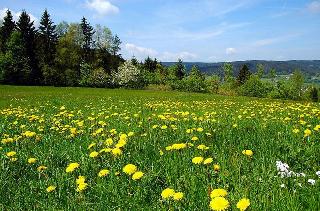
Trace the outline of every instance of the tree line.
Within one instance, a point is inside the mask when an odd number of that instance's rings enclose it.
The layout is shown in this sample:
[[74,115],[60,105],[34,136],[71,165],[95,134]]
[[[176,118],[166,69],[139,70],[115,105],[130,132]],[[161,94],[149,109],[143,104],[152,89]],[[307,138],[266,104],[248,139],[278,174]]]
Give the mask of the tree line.
[[93,28],[84,16],[79,23],[68,23],[64,21],[55,26],[47,10],[44,11],[37,29],[34,23],[26,11],[22,12],[17,22],[14,21],[10,10],[8,10],[0,28],[0,82],[4,84],[25,85],[70,86],[102,87],[115,88],[119,87],[130,88],[143,88],[159,90],[176,90],[192,92],[215,93],[226,95],[242,95],[254,97],[264,97],[295,100],[308,99],[318,101],[318,89],[314,86],[306,86],[303,74],[297,70],[286,79],[276,79],[277,73],[275,69],[270,69],[267,77],[264,65],[258,63],[255,70],[250,70],[246,64],[242,65],[239,71],[235,71],[232,63],[225,63],[221,68],[224,75],[207,75],[200,71],[197,66],[193,66],[189,72],[180,58],[174,65],[167,67],[155,58],[148,57],[143,61],[139,61],[135,58],[124,60],[120,53],[121,41],[118,36],[113,34],[109,28],[97,25]]
[[84,16],[80,23],[72,23],[62,22],[57,25],[54,24],[47,10],[44,11],[39,24],[37,28],[26,11],[22,11],[17,22],[14,21],[11,11],[7,10],[0,29],[0,81],[5,84],[28,85],[44,85],[65,86],[90,85],[90,80],[97,80],[91,77],[99,77],[110,74],[118,69],[119,65],[125,61],[119,53],[120,49],[121,41],[117,35],[113,35],[109,28],[97,25],[93,28]]

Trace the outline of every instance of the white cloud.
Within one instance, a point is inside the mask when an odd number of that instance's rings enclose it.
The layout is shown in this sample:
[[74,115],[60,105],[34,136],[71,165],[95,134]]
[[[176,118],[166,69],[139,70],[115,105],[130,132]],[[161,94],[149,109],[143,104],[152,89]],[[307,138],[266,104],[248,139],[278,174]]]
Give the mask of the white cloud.
[[152,57],[157,55],[158,53],[158,52],[150,48],[146,48],[129,43],[126,43],[125,45],[125,49],[131,54],[135,56],[143,56],[147,57],[148,56],[152,56]]
[[312,2],[307,5],[307,9],[312,12],[315,13],[316,13],[320,12],[320,1],[314,1]]
[[99,16],[107,16],[105,15],[115,14],[119,13],[119,8],[108,1],[104,0],[90,0],[86,1],[86,6],[89,9],[93,10],[97,12]]
[[288,34],[290,35],[286,35],[272,38],[268,38],[255,41],[253,44],[254,47],[260,47],[270,45],[281,42],[286,42],[292,39],[300,36],[302,34]]
[[154,57],[160,60],[161,61],[177,61],[179,58],[185,61],[189,61],[193,60],[197,58],[196,54],[185,51],[179,52],[159,52],[151,48],[147,48],[135,45],[136,44],[126,43],[124,47],[125,47],[126,51],[125,53],[127,58],[134,56],[139,60],[142,60],[149,56],[150,57]]
[[236,53],[236,49],[234,48],[229,47],[231,48],[226,48],[226,54],[228,55],[232,55]]
[[[20,11],[16,12],[12,10],[8,9],[11,11],[13,18],[14,21],[18,21],[19,17],[20,16],[22,12]],[[4,20],[3,19],[6,15],[6,10],[7,12],[8,8],[4,8],[0,10],[0,20]],[[28,13],[30,17],[30,20],[35,22],[33,23],[36,25],[38,24],[38,20],[35,16],[30,13]]]

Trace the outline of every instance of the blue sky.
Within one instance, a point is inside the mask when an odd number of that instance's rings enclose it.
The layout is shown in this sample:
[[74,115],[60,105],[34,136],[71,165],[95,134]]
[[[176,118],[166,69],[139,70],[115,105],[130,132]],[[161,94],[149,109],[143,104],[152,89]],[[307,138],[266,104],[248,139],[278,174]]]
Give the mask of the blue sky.
[[2,15],[7,7],[17,15],[24,8],[33,18],[37,22],[40,18],[43,11],[46,7],[56,23],[64,20],[68,22],[78,22],[84,15],[92,25],[100,24],[108,27],[122,39],[122,54],[126,59],[134,55],[139,59],[149,56],[158,58],[162,61],[176,61],[179,57],[186,61],[195,61],[208,62],[261,59],[270,60],[315,59],[320,59],[320,0],[173,0],[58,0],[50,1],[36,0],[0,0],[0,15]]

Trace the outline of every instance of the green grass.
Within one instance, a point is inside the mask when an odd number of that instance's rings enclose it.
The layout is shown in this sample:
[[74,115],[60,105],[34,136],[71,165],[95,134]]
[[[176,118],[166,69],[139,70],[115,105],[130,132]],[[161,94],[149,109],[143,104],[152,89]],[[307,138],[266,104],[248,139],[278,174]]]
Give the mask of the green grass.
[[[249,210],[320,210],[320,181],[315,172],[320,170],[320,134],[313,129],[319,124],[320,110],[319,104],[238,97],[229,97],[204,94],[196,94],[173,92],[74,88],[0,86],[0,135],[2,140],[0,154],[0,210],[209,210],[210,190],[221,187],[228,191],[229,210],[237,210],[236,205],[241,198],[249,198],[251,203]],[[127,143],[122,149],[122,155],[114,157],[110,152],[101,153],[97,158],[89,157],[90,152],[108,147],[103,144],[107,138],[113,138],[115,145],[119,139],[119,133],[135,132],[133,136],[127,138]],[[279,178],[275,163],[278,160],[288,163],[292,171],[305,173],[307,177],[291,178]],[[134,181],[121,170],[128,163],[135,164],[145,174],[140,180]],[[162,200],[160,192],[169,187],[184,193],[182,201]],[[76,178],[80,175],[85,176],[88,187],[82,193],[77,192]],[[197,156],[214,159],[210,165],[197,165],[192,163],[192,158]],[[178,151],[166,151],[166,147],[175,143],[188,143],[188,147]],[[78,162],[81,166],[73,172],[66,173],[66,167],[73,162]],[[102,178],[96,176],[101,169],[109,169],[111,174]],[[13,161],[5,154],[15,150],[17,161]],[[244,149],[253,150],[253,156],[249,157],[241,153]],[[26,131],[32,131],[37,134],[32,137],[26,137],[22,134]],[[56,190],[48,194],[46,188],[51,185],[56,186]],[[27,159],[31,157],[37,158],[36,164],[28,164]],[[308,128],[313,132],[309,137],[304,137],[304,131]],[[194,131],[190,134],[185,131],[191,129],[203,128],[203,132]],[[208,146],[208,151],[196,149],[201,144]],[[78,133],[72,138],[70,128],[76,128]],[[42,172],[36,171],[41,164],[48,168]],[[221,168],[219,172],[214,171],[213,164],[219,164]],[[316,179],[315,185],[308,184],[307,179]],[[110,133],[110,129],[116,129],[117,134]],[[97,143],[90,150],[88,146],[92,143]],[[99,128],[103,128],[103,132],[95,134]],[[199,137],[198,141],[191,141],[192,137]],[[298,133],[293,133],[293,129],[299,129]],[[13,138],[12,142],[6,143],[9,138]],[[165,124],[168,129],[160,129]],[[281,188],[280,184],[285,184],[286,188]],[[160,149],[165,153],[160,156]]]

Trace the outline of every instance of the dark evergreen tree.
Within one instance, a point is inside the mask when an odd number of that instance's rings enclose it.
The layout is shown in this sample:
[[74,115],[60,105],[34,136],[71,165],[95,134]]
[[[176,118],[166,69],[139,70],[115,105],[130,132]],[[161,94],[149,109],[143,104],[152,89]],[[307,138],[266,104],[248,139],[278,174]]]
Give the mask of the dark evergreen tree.
[[93,36],[94,32],[93,28],[87,21],[85,17],[83,17],[80,25],[82,30],[83,38],[82,48],[83,52],[82,58],[85,63],[90,63],[92,55],[91,48],[93,44]]
[[185,74],[185,67],[182,60],[180,59],[178,59],[178,63],[176,65],[176,77],[180,80],[182,80],[184,78]]
[[22,12],[17,23],[17,28],[20,33],[21,33],[22,39],[24,43],[26,51],[25,52],[25,57],[30,59],[29,60],[29,64],[28,65],[31,69],[30,78],[25,81],[25,84],[38,84],[41,82],[42,78],[41,71],[39,70],[38,63],[36,58],[35,49],[36,31],[34,25],[34,21],[31,21],[30,17],[27,13],[26,11],[22,11]]
[[13,17],[10,10],[7,10],[6,12],[6,16],[4,17],[2,25],[0,29],[0,50],[1,52],[5,52],[6,48],[6,44],[7,42],[10,38],[12,32],[14,31],[15,27],[15,22],[13,21]]
[[240,85],[244,84],[249,78],[251,74],[251,72],[250,72],[248,67],[245,63],[240,70],[237,78],[237,83]]
[[313,102],[318,102],[319,99],[318,90],[316,87],[313,87],[311,88],[310,97]]
[[54,57],[56,50],[57,38],[57,34],[55,30],[56,26],[53,23],[47,10],[45,10],[43,14],[41,19],[38,33],[37,46],[38,54],[37,56],[39,60],[40,66],[42,67],[46,65],[48,66],[52,66],[53,64]]

